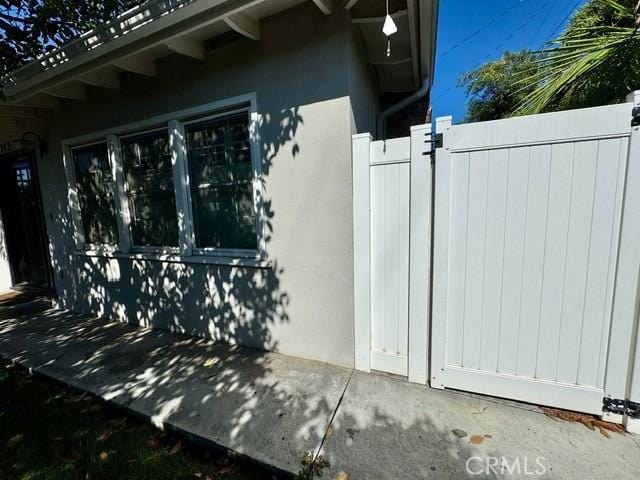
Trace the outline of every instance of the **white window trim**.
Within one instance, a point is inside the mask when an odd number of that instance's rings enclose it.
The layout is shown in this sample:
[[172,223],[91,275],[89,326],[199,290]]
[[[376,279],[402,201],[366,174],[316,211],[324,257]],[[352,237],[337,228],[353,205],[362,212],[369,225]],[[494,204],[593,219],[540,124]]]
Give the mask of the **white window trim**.
[[[259,115],[257,109],[256,93],[252,92],[186,109],[115,127],[90,134],[69,138],[62,141],[63,160],[68,186],[68,201],[72,216],[77,255],[97,256],[205,264],[241,265],[263,267],[267,265],[265,226],[263,211],[263,187],[259,135]],[[254,212],[256,221],[257,249],[253,250],[236,249],[196,248],[193,221],[193,208],[189,186],[189,173],[184,125],[199,123],[233,114],[240,111],[247,111],[249,115],[249,129],[253,178]],[[179,248],[161,247],[133,246],[131,234],[130,213],[125,190],[120,139],[167,127],[169,133],[179,230]],[[71,150],[77,148],[106,142],[113,176],[117,191],[115,196],[119,241],[119,245],[92,245],[85,242],[77,191],[74,165]]]
[[[74,230],[74,238],[77,250],[88,250],[98,252],[108,253],[117,251],[119,247],[117,244],[97,244],[87,243],[84,234],[84,228],[81,215],[81,211],[78,196],[74,162],[72,150],[102,144],[106,144],[108,156],[110,156],[109,151],[109,145],[107,139],[103,138],[98,140],[71,146],[63,143],[63,163],[67,179],[68,187],[68,201],[72,215],[72,222]],[[115,174],[114,166],[109,157],[112,175]],[[118,203],[116,199],[115,211],[118,217]],[[117,192],[114,192],[114,198],[117,197]]]
[[[133,240],[133,235],[127,183],[124,177],[124,159],[122,153],[122,140],[136,137],[151,133],[160,132],[166,132],[170,142],[171,141],[172,129],[171,131],[172,121],[167,124],[148,129],[120,135],[107,135],[107,139],[112,139],[113,143],[114,163],[118,166],[116,171],[120,176],[115,178],[118,187],[119,203],[123,213],[118,221],[123,221],[123,229],[119,234],[121,239],[120,248],[120,253],[147,253],[165,255],[173,255],[181,253],[179,247],[136,245]],[[174,166],[172,174],[174,181],[174,194],[177,198],[177,193],[175,180],[177,173]],[[172,158],[172,167],[174,162]]]
[[[260,253],[265,251],[263,242],[264,242],[262,215],[262,200],[261,163],[257,130],[258,120],[257,113],[248,105],[239,108],[216,113],[211,115],[195,119],[182,123],[182,138],[185,143],[183,150],[186,153],[186,138],[184,132],[184,127],[209,121],[243,112],[247,112],[249,116],[249,129],[251,158],[253,178],[252,182],[253,194],[253,205],[257,236],[257,249],[239,249],[225,248],[197,247],[193,225],[193,205],[190,188],[186,188],[186,201],[190,208],[190,222],[191,228],[190,235],[191,251],[192,255],[209,256],[217,256],[239,258],[264,258]],[[191,185],[187,155],[183,155],[184,169],[187,185]]]

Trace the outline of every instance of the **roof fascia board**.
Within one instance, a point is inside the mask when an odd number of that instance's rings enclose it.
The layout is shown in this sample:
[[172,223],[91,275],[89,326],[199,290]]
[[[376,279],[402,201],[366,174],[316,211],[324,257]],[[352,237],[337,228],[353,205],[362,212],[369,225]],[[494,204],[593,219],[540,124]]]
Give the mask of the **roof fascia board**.
[[416,0],[407,0],[407,6],[409,30],[410,46],[412,65],[413,80],[415,89],[418,89],[421,82],[420,73],[420,34],[418,26],[418,16],[416,10]]
[[428,76],[430,86],[433,82],[434,73],[438,22],[439,0],[418,0],[418,4],[420,39],[420,73],[423,78]]
[[169,39],[185,34],[222,19],[226,16],[237,13],[266,0],[214,0],[212,1],[196,1],[167,15],[163,16],[128,33],[112,40],[80,56],[54,68],[43,72],[29,80],[24,81],[21,85],[7,88],[5,93],[11,102],[19,101],[41,92],[47,88],[51,88],[71,80],[76,76],[106,65],[123,57],[134,54],[161,44]]

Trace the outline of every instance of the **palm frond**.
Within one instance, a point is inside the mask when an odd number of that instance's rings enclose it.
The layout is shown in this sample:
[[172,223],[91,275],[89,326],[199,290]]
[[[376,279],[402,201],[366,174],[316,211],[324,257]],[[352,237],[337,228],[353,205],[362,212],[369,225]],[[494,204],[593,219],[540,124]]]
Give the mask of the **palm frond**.
[[[575,26],[566,30],[552,45],[537,53],[538,72],[524,80],[520,80],[523,89],[530,89],[531,91],[518,106],[515,113],[520,114],[538,113],[571,92],[573,88],[584,83],[597,70],[608,66],[617,59],[632,55],[640,49],[640,39],[632,22],[625,21],[623,26],[613,25]],[[598,0],[614,11],[620,18],[635,19],[632,8],[616,0]]]

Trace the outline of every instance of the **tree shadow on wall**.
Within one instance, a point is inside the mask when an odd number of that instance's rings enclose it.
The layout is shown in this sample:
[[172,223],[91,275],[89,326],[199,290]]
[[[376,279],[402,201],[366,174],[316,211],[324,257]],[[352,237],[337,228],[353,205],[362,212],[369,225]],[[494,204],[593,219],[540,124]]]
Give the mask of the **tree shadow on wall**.
[[[347,459],[380,438],[388,453],[377,455],[381,463],[372,465],[366,475],[389,469],[383,463],[394,461],[416,462],[416,478],[425,478],[433,473],[431,467],[447,469],[447,462],[437,463],[433,458],[472,454],[433,422],[429,410],[405,423],[371,405],[363,413],[348,411],[332,420],[352,372],[329,365],[264,352],[279,347],[273,328],[296,320],[289,318],[288,309],[291,300],[281,281],[285,269],[276,258],[269,258],[269,265],[262,268],[221,265],[204,265],[114,257],[91,257],[73,252],[73,230],[65,196],[46,207],[56,217],[49,229],[66,242],[50,245],[61,310],[50,309],[43,303],[34,312],[0,310],[0,354],[143,414],[159,428],[171,426],[292,472],[298,471],[305,453],[312,452],[313,464],[320,465],[319,448],[323,444],[331,459],[336,449],[344,452]],[[304,121],[296,108],[263,115],[259,129],[263,171],[264,192],[268,192],[268,176],[277,154],[287,147],[295,159],[301,153],[295,137]],[[427,435],[440,447],[438,452],[423,450],[419,457],[389,458],[393,443],[415,444]],[[267,194],[263,201],[266,244],[274,239],[273,222],[276,212]],[[232,344],[248,345],[258,349],[238,347]]]

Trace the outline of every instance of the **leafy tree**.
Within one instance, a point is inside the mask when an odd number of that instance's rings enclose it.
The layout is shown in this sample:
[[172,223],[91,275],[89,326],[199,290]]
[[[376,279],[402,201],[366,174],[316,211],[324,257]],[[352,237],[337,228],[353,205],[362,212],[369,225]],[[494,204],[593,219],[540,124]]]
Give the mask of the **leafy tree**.
[[524,100],[526,96],[534,90],[533,86],[523,88],[521,83],[537,72],[539,66],[536,61],[537,55],[533,52],[526,50],[518,52],[507,52],[498,60],[485,63],[475,70],[464,74],[459,80],[459,85],[465,87],[468,99],[466,117],[466,121],[470,122],[497,119],[510,116]]
[[0,76],[12,71],[35,58],[68,42],[83,32],[108,21],[129,8],[142,2],[133,0],[0,0]]
[[525,51],[505,54],[501,59],[487,63],[475,70],[463,75],[460,83],[466,87],[469,98],[467,120],[474,121],[501,118],[509,116],[586,107],[622,102],[629,91],[640,88],[640,39],[637,8],[638,0],[589,0],[572,18],[564,32],[545,49],[539,52]]
[[518,107],[517,113],[536,113],[552,109],[579,108],[621,102],[629,91],[640,88],[640,37],[638,33],[639,19],[636,5],[640,6],[637,0],[591,0],[573,17],[564,33],[554,42],[552,48],[543,51],[539,62],[540,68],[527,84],[536,86]]

